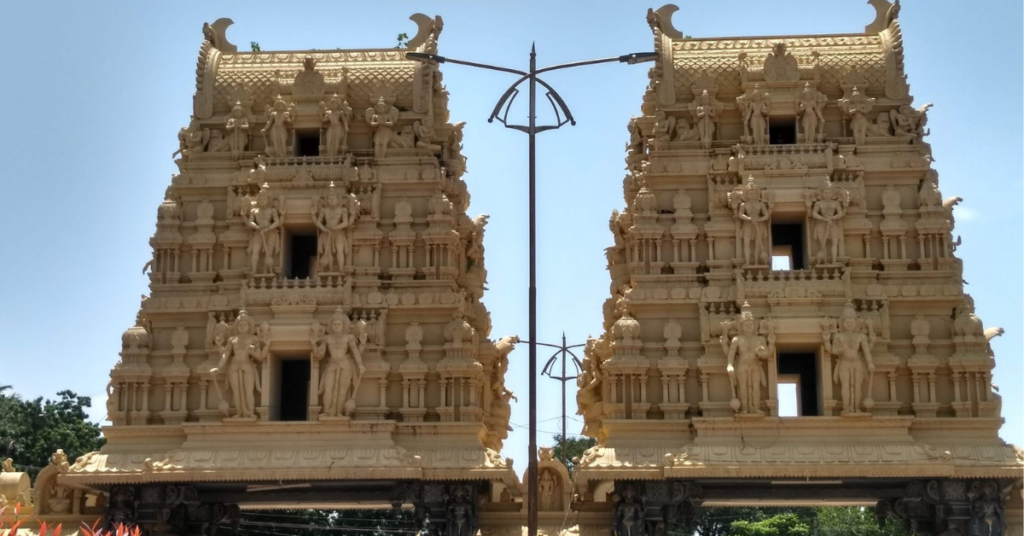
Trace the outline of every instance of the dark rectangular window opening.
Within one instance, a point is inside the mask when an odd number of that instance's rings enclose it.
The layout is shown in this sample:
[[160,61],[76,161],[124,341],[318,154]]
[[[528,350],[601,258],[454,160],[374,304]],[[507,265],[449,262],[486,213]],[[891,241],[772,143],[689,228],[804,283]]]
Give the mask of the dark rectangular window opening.
[[[773,223],[771,227],[772,263],[772,270],[780,270],[784,268],[776,268],[776,265],[783,266],[788,262],[789,270],[802,270],[806,268],[804,253],[804,227],[802,223]],[[788,259],[777,259],[776,257],[784,257]]]
[[771,118],[769,124],[769,142],[771,145],[792,144],[796,144],[796,122],[794,118]]
[[319,130],[295,130],[295,156],[303,157],[307,156],[312,157],[319,156],[320,152],[320,134]]
[[[797,410],[797,416],[820,416],[818,404],[818,383],[817,356],[813,353],[779,353],[777,358],[780,392],[783,384],[796,384]],[[787,377],[791,380],[786,381]]]
[[310,375],[310,360],[305,359],[290,359],[281,361],[280,374],[280,385],[279,389],[280,397],[279,420],[284,421],[307,421],[308,413],[309,387]]
[[314,234],[290,234],[289,241],[285,250],[288,255],[288,260],[286,276],[293,279],[304,279],[312,277],[317,253],[317,236]]

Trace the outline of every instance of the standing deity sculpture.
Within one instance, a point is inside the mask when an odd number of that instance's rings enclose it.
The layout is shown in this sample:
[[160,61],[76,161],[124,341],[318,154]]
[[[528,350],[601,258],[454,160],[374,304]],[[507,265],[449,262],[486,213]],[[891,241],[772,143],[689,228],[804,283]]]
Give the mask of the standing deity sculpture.
[[268,155],[274,157],[283,157],[291,154],[291,146],[289,140],[295,113],[295,106],[287,104],[279,94],[275,100],[273,106],[266,106],[266,123],[261,132],[263,134]]
[[545,511],[555,510],[555,496],[556,482],[553,473],[549,470],[541,471],[538,486],[538,505],[540,510]]
[[232,156],[238,157],[244,152],[248,145],[248,140],[250,125],[248,116],[240,101],[236,101],[225,124],[225,130],[227,133],[227,142]]
[[[740,314],[735,321],[723,322],[720,343],[727,358],[727,370],[732,388],[732,395],[731,407],[738,413],[752,415],[765,415],[761,408],[761,387],[767,387],[767,379],[760,361],[769,359],[775,353],[775,342],[774,323],[770,321],[761,323],[767,332],[764,336],[759,333],[759,325],[752,314],[750,304],[745,302],[742,307]],[[738,333],[734,336],[729,337],[734,328]]]
[[772,206],[770,195],[765,199],[761,188],[756,185],[755,179],[751,176],[747,180],[746,185],[742,188],[738,188],[728,194],[728,202],[740,224],[740,236],[745,264],[769,264],[769,241],[768,232]]
[[[835,356],[837,361],[833,373],[833,382],[841,384],[842,415],[855,415],[861,413],[860,407],[869,410],[875,405],[871,395],[873,373],[875,369],[872,359],[871,351],[875,337],[872,322],[868,319],[859,318],[852,303],[848,302],[837,323],[828,317],[822,321],[822,336],[825,352]],[[863,390],[864,379],[869,380],[866,395]]]
[[329,156],[335,156],[348,150],[348,136],[352,114],[352,110],[346,101],[342,99],[335,93],[328,102],[320,102],[320,112],[325,134],[324,139],[324,155]]
[[814,237],[817,241],[819,248],[816,258],[818,262],[824,262],[837,263],[842,249],[843,233],[841,220],[845,216],[850,200],[849,190],[833,185],[826,179],[817,192],[810,212],[811,218],[817,222],[814,231]]
[[695,122],[697,133],[704,149],[710,149],[713,141],[719,109],[722,106],[709,95],[708,90],[703,90],[700,96],[695,102],[690,105],[690,110]]
[[591,338],[587,342],[585,349],[586,356],[582,363],[581,371],[577,379],[578,390],[576,396],[578,409],[576,414],[583,417],[584,423],[581,435],[597,439],[599,444],[602,444],[604,439],[602,431],[601,419],[604,413],[602,397],[602,375],[598,361],[599,357],[596,352],[600,340]]
[[350,199],[337,190],[332,181],[326,194],[314,207],[314,222],[320,232],[318,238],[318,268],[324,272],[343,271],[345,267],[351,263],[351,236],[352,228],[359,215],[358,201],[353,204]]
[[762,90],[759,84],[755,84],[751,93],[737,98],[738,104],[744,126],[745,142],[757,145],[768,145],[768,123],[770,95],[767,91]]
[[465,485],[454,485],[451,489],[451,495],[444,495],[447,501],[446,512],[446,536],[473,536],[477,533],[476,510],[470,487]]
[[867,116],[875,104],[875,99],[862,94],[857,86],[854,86],[849,97],[845,97],[838,101],[839,107],[846,116],[850,117],[850,125],[856,145],[864,145],[867,134],[868,128],[871,124]]
[[[278,210],[276,201],[272,199],[268,184],[264,183],[256,197],[255,204],[248,207],[247,219],[246,223],[252,234],[250,238],[247,250],[250,255],[250,268],[253,273],[273,274],[277,272],[280,263],[278,257],[281,251],[281,223],[284,215],[283,211]],[[264,260],[262,273],[259,270],[259,260],[262,254]]]
[[317,393],[322,396],[323,415],[328,417],[351,416],[356,406],[355,397],[365,369],[362,360],[363,345],[358,343],[356,335],[352,333],[351,321],[339,306],[331,319],[330,333],[326,335],[314,330],[312,334],[315,355],[326,357],[327,363],[322,372]]
[[824,132],[825,120],[822,112],[827,100],[824,94],[810,87],[810,83],[805,83],[798,105],[797,112],[801,117],[801,143],[814,143],[824,140]]
[[[255,333],[255,324],[243,309],[234,321],[233,332],[225,339],[222,334],[216,338],[214,342],[219,350],[221,357],[217,364],[209,372],[221,397],[220,409],[226,416],[230,411],[216,376],[222,371],[226,372],[228,383],[227,387],[231,391],[235,410],[234,416],[241,418],[255,418],[255,392],[263,393],[260,383],[256,381],[257,375],[256,362],[266,358],[269,354],[263,348],[264,342]],[[267,366],[264,361],[263,366]]]
[[645,517],[646,509],[642,499],[637,492],[635,483],[625,482],[614,510],[614,516],[615,536],[647,536],[647,531]]
[[373,136],[373,145],[375,158],[382,158],[386,157],[388,146],[394,134],[394,129],[398,121],[399,115],[399,110],[395,107],[388,104],[382,95],[373,107],[367,109],[364,114],[366,122],[374,129]]

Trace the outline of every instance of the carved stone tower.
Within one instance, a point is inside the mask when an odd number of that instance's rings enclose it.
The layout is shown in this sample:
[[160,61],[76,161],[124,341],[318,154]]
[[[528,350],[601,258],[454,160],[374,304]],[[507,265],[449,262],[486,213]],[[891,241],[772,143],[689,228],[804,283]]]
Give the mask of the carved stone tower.
[[[470,195],[463,180],[462,123],[449,123],[448,96],[436,66],[405,60],[405,49],[290,52],[241,52],[224,37],[231,20],[222,19],[202,29],[192,120],[179,133],[178,167],[158,212],[150,273],[152,294],[143,298],[137,322],[124,333],[121,359],[110,372],[107,445],[60,471],[58,485],[109,492],[108,519],[170,525],[166,530],[185,534],[195,525],[236,522],[239,505],[273,506],[279,494],[253,492],[265,483],[301,482],[290,502],[412,504],[441,531],[452,508],[475,525],[478,496],[520,496],[517,476],[499,454],[511,414],[503,377],[515,339],[492,343],[489,311],[481,301],[486,275],[483,237],[487,216],[468,217]],[[436,53],[442,19],[413,15],[419,29],[407,49]],[[452,535],[472,535],[464,523]]]
[[[990,383],[994,360],[988,341],[1003,330],[983,327],[964,288],[952,238],[954,197],[943,199],[927,141],[927,105],[914,107],[904,69],[898,5],[879,0],[877,20],[856,35],[718,39],[684,38],[671,24],[672,5],[647,14],[658,56],[641,110],[630,122],[623,209],[610,220],[615,245],[607,251],[612,293],[605,304],[604,334],[588,343],[578,397],[585,433],[600,442],[582,458],[578,487],[584,512],[607,507],[619,536],[657,534],[663,523],[691,523],[700,505],[819,500],[876,503],[880,520],[890,514],[925,535],[956,529],[972,534],[1021,533],[1019,509],[1003,518],[1001,502],[1014,485],[1013,503],[1020,505],[1021,451],[999,439],[1001,399]],[[781,394],[796,400],[795,414],[779,415]]]

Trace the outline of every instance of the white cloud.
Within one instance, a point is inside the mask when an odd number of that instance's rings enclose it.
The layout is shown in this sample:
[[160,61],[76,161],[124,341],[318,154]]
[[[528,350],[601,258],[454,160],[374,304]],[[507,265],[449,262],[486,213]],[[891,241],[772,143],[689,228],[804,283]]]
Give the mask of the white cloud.
[[954,206],[954,217],[956,221],[969,222],[978,220],[979,215],[977,212],[961,205]]

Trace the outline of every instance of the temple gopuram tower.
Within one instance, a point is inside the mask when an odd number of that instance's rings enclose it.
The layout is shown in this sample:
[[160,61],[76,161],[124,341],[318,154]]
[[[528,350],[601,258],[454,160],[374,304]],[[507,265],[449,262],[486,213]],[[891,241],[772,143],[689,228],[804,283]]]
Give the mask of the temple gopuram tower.
[[[609,527],[619,535],[652,536],[670,525],[692,523],[702,505],[871,504],[881,520],[906,523],[920,534],[1021,534],[1022,451],[999,439],[1001,399],[990,383],[995,362],[988,341],[1003,330],[984,327],[963,287],[961,260],[955,256],[953,208],[961,198],[942,196],[927,140],[927,105],[914,103],[905,73],[898,5],[879,0],[877,18],[859,34],[724,38],[686,38],[671,25],[672,5],[647,13],[658,57],[638,115],[629,122],[623,207],[609,221],[615,244],[607,252],[612,291],[604,307],[603,335],[589,340],[577,397],[585,433],[600,443],[582,457],[577,483],[581,511],[608,511]],[[796,397],[796,415],[780,416],[780,391]]]
[[[149,270],[151,294],[143,298],[135,325],[123,333],[121,357],[110,373],[106,447],[72,462],[57,461],[36,494],[69,498],[59,512],[37,502],[39,516],[104,511],[109,521],[134,523],[179,535],[237,523],[240,508],[411,506],[440,533],[469,536],[476,532],[477,506],[493,498],[520,496],[517,477],[499,453],[508,429],[510,406],[503,379],[516,338],[492,342],[490,316],[482,301],[486,273],[483,239],[487,216],[470,217],[461,124],[449,120],[448,95],[437,67],[404,59],[407,50],[436,53],[443,20],[414,14],[420,31],[402,48],[294,52],[240,51],[226,39],[227,18],[204,26],[197,66],[192,120],[178,134],[177,167],[158,212]],[[445,528],[455,511],[458,529]]]

